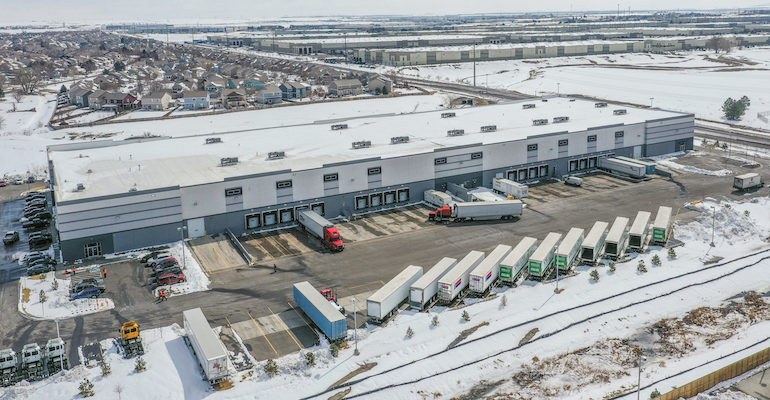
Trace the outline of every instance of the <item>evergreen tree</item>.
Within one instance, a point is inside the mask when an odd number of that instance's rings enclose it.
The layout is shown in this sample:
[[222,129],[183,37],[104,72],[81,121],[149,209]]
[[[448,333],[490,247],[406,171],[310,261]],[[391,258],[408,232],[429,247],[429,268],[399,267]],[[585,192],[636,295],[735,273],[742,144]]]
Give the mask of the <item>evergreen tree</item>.
[[590,274],[591,279],[594,281],[598,282],[600,278],[598,271],[595,268]]
[[651,262],[651,264],[654,266],[660,266],[662,263],[659,256],[656,254],[652,257]]
[[268,359],[264,366],[264,370],[267,375],[268,373],[268,376],[272,377],[278,374],[278,367],[276,363],[273,359]]
[[146,370],[148,368],[147,367],[146,363],[142,357],[138,357],[135,364],[135,372],[142,372]]
[[614,262],[610,262],[609,264],[609,268],[610,272],[615,272],[616,270],[616,263]]
[[306,365],[310,367],[311,367],[315,366],[316,362],[315,360],[315,356],[313,352],[307,352],[305,355]]
[[638,271],[643,273],[647,272],[647,270],[645,266],[644,260],[639,260],[638,266],[637,269]]
[[431,324],[432,327],[436,327],[439,326],[439,320],[438,315],[434,315],[432,319]]
[[95,395],[93,382],[92,384],[89,379],[84,379],[84,381],[80,383],[79,388],[79,392],[81,396],[86,397],[92,397]]
[[408,327],[406,331],[406,335],[408,338],[412,338],[414,336],[414,332],[411,327]]
[[678,256],[677,255],[674,248],[672,247],[668,249],[668,256],[670,259],[674,259]]
[[467,311],[468,310],[464,310],[462,314],[462,319],[468,322],[472,319]]
[[339,354],[339,346],[336,344],[332,344],[330,347],[330,351],[332,356],[336,358]]

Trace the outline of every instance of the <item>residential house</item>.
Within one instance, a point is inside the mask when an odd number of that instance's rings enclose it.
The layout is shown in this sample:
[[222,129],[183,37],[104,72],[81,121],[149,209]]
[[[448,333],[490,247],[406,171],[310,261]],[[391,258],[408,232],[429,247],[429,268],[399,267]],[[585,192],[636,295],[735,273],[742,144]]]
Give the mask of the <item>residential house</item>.
[[329,90],[329,93],[338,96],[343,96],[358,95],[363,92],[363,88],[360,81],[357,79],[339,79],[334,81],[328,86]]
[[205,85],[204,88],[207,92],[212,93],[214,93],[222,91],[226,86],[226,82],[221,78],[213,78],[215,79],[208,80]]
[[172,85],[171,89],[173,94],[179,94],[190,90],[190,86],[189,88],[185,83],[180,82],[176,82]]
[[154,110],[159,111],[168,109],[169,104],[171,100],[171,96],[168,92],[162,91],[157,91],[143,97],[141,101],[142,101],[142,108],[146,110]]
[[78,107],[89,107],[88,97],[94,92],[92,90],[84,88],[75,88],[70,91],[70,98],[71,104],[75,105]]
[[279,87],[282,93],[282,99],[301,99],[308,96],[310,90],[310,86],[304,83],[298,82],[283,82]]
[[240,90],[226,90],[223,94],[224,107],[231,109],[234,108],[238,108],[247,106],[245,93]]
[[107,107],[111,109],[115,109],[122,110],[135,107],[136,101],[137,101],[136,97],[128,93],[115,92],[117,93],[108,93],[106,96],[106,104],[102,107]]
[[210,106],[210,99],[208,91],[187,91],[183,93],[183,105],[186,110],[208,109]]
[[100,89],[98,89],[93,91],[88,97],[89,108],[96,110],[100,109],[106,104],[106,100],[107,92]]
[[263,104],[276,104],[282,102],[282,91],[276,86],[272,84],[264,86],[266,87],[256,92],[255,97],[257,102]]
[[377,94],[388,94],[392,92],[392,81],[388,78],[379,75],[369,80],[367,85],[367,89],[370,93]]

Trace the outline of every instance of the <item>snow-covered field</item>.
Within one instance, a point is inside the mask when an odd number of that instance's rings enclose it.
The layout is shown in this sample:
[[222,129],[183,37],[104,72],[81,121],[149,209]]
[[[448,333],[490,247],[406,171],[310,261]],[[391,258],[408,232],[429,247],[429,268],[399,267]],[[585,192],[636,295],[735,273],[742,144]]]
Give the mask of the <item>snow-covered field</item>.
[[[732,51],[726,55],[703,51],[679,52],[672,54],[626,54],[483,62],[476,63],[476,85],[507,89],[535,95],[546,94],[579,94],[646,105],[694,113],[699,117],[722,121],[721,105],[727,97],[739,98],[744,95],[750,97],[751,105],[740,123],[763,128],[770,128],[768,124],[757,118],[757,112],[770,111],[770,93],[766,90],[770,75],[770,47],[758,47]],[[462,63],[431,66],[403,67],[397,69],[401,74],[435,80],[469,83],[473,81],[473,63]]]
[[[41,175],[45,167],[45,146],[55,143],[50,137],[41,137],[39,133],[49,131],[46,125],[55,109],[55,95],[47,95],[43,96],[24,96],[18,104],[8,95],[4,100],[0,100],[0,118],[4,119],[0,130],[0,148],[2,152],[0,159],[0,176],[27,176],[28,174]],[[15,103],[17,112],[12,111]]]
[[171,110],[163,111],[159,111],[137,110],[133,111],[115,118],[115,120],[128,120],[144,118],[158,118],[162,117]]
[[[36,277],[21,277],[19,281],[19,296],[18,311],[28,317],[35,319],[49,319],[66,318],[108,310],[114,308],[114,302],[107,297],[103,297],[95,299],[78,299],[70,302],[70,295],[71,281],[67,279],[57,279],[52,272],[44,274],[45,279],[36,279]],[[40,295],[41,289],[48,299],[42,303]],[[25,294],[28,290],[28,301],[25,301]],[[58,285],[54,288],[54,279]]]

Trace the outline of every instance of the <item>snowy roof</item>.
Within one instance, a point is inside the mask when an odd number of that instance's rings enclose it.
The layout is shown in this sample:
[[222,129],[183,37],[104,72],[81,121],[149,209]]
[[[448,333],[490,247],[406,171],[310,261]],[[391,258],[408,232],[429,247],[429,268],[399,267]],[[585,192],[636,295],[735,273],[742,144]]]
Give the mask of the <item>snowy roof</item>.
[[[595,108],[592,101],[560,97],[544,102],[537,100],[523,101],[537,104],[535,109],[522,109],[522,102],[455,109],[456,118],[441,118],[442,110],[396,115],[383,115],[372,109],[374,115],[284,126],[278,126],[214,134],[223,141],[214,146],[204,144],[206,137],[199,136],[170,138],[150,141],[105,141],[102,147],[72,149],[64,145],[49,147],[49,157],[54,166],[57,200],[62,201],[125,193],[131,188],[142,190],[220,182],[227,178],[286,170],[297,171],[318,168],[330,163],[367,159],[374,157],[391,158],[472,144],[488,144],[525,139],[531,136],[559,132],[578,132],[593,127],[615,124],[629,124],[684,115],[676,112],[624,106],[628,114],[612,115],[615,107]],[[569,122],[532,126],[533,119],[551,119],[558,116],[569,116]],[[226,167],[220,167],[220,159],[226,157],[238,157],[238,164]],[[285,159],[267,160],[267,152],[285,151]],[[363,140],[372,141],[369,148],[353,149],[351,143]],[[393,145],[390,139],[395,136],[410,136],[410,142]],[[464,129],[465,135],[448,137],[447,130]],[[481,133],[480,126],[496,125],[497,131]],[[331,125],[340,122],[347,123],[348,129],[332,130]],[[84,184],[86,190],[74,191],[78,183]],[[262,114],[255,112],[255,125]],[[303,113],[302,108],[294,108],[295,113]]]

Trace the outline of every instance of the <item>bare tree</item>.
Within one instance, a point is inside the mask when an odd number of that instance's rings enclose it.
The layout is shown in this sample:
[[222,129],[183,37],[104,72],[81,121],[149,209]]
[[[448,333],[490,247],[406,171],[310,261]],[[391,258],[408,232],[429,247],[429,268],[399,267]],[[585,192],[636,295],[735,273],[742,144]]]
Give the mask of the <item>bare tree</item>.
[[728,40],[720,36],[714,36],[706,42],[706,48],[713,50],[717,53],[721,51],[727,52],[731,51],[732,47],[732,43]]
[[118,399],[120,400],[121,396],[122,393],[124,389],[122,385],[121,384],[117,384],[114,388],[114,392],[118,395]]
[[11,97],[13,98],[16,103],[18,103],[23,99],[24,95],[24,93],[20,90],[16,90],[12,92]]
[[0,116],[0,129],[1,131],[4,127],[5,125],[5,121],[3,117],[4,116]]
[[20,86],[21,90],[24,94],[31,94],[39,87],[42,82],[42,77],[38,71],[34,68],[22,68],[14,71],[15,83]]

